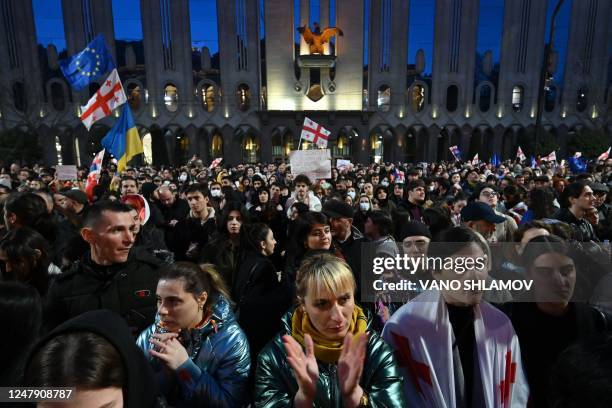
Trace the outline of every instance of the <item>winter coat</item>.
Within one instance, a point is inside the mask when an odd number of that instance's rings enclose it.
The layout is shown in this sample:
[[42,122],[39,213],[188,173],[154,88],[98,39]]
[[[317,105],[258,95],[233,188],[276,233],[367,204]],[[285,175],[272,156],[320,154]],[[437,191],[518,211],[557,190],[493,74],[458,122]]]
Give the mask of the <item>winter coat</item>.
[[[281,340],[282,335],[291,333],[292,310],[285,315],[282,322],[283,328],[278,336],[263,349],[258,358],[256,372],[255,395],[255,407],[286,407],[293,406],[293,400],[298,390],[298,385],[287,359],[286,352]],[[368,329],[370,333],[360,384],[369,399],[369,407],[405,407],[402,380],[393,353],[381,337],[369,329],[371,321],[368,317]],[[316,396],[312,407],[343,407],[337,365],[317,361],[319,372]]]
[[214,306],[211,319],[201,328],[182,331],[179,337],[190,358],[174,372],[170,371],[155,358],[150,356],[151,343],[148,341],[157,328],[155,324],[143,331],[137,339],[137,344],[149,358],[162,393],[173,407],[242,407],[248,399],[248,379],[250,367],[250,355],[248,341],[236,321],[229,302],[223,296],[219,296]]
[[133,331],[137,333],[144,329],[154,318],[156,310],[156,290],[158,278],[157,270],[162,263],[153,256],[137,248],[132,248],[126,262],[119,264],[105,266],[94,264],[88,251],[83,260],[73,263],[69,269],[57,277],[49,289],[47,300],[44,311],[44,321],[49,329],[71,318],[91,310],[106,309],[113,311],[123,317]]

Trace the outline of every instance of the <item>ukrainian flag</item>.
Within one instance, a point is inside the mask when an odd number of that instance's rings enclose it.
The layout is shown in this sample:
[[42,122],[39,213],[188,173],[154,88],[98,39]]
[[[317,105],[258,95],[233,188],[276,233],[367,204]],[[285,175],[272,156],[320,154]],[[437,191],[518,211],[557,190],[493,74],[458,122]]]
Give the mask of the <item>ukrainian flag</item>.
[[122,172],[127,167],[127,163],[136,155],[144,152],[142,143],[131,112],[128,104],[124,104],[122,114],[106,136],[102,139],[101,143],[118,161],[118,172]]

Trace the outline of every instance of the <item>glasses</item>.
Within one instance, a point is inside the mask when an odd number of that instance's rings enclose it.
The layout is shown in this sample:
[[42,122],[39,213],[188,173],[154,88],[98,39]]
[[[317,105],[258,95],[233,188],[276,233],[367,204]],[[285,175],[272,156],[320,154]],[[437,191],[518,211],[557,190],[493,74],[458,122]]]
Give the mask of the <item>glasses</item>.
[[498,193],[493,191],[491,192],[487,191],[485,191],[481,193],[481,195],[487,198],[491,197],[495,197],[499,195]]
[[412,241],[403,241],[403,245],[404,249],[408,249],[412,247],[413,247],[420,251],[424,251],[428,249],[429,242],[424,240],[416,240]]

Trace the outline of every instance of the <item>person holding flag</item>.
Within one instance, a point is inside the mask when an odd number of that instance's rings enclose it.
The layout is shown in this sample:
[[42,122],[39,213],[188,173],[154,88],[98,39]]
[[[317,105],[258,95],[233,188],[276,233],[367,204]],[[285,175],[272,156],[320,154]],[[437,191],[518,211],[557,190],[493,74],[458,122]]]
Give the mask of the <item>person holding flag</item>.
[[125,104],[121,115],[115,124],[101,142],[102,146],[106,149],[118,160],[117,169],[119,174],[127,167],[127,163],[136,155],[144,152],[143,146],[130,109],[129,105]]
[[98,184],[98,180],[101,170],[104,156],[106,149],[102,149],[99,153],[97,153],[92,162],[90,167],[90,171],[87,178],[85,191],[89,201],[92,202],[94,197],[93,191],[94,187]]

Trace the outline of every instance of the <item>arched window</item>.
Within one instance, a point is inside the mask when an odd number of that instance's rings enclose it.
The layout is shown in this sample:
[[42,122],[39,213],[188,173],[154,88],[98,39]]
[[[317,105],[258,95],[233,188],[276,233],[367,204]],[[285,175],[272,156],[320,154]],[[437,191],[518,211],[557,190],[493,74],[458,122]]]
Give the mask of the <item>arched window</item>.
[[176,87],[172,84],[167,84],[165,87],[164,102],[167,110],[171,112],[176,112],[178,109],[178,91]]
[[55,82],[51,84],[51,99],[52,105],[54,110],[59,111],[64,111],[66,107],[66,103],[65,98],[63,86],[59,82]]
[[383,158],[384,149],[382,137],[382,134],[378,133],[373,133],[370,138],[371,148],[371,154],[373,158],[375,163],[380,163]]
[[332,151],[333,157],[340,158],[350,157],[350,144],[349,139],[345,131],[342,131],[337,138],[336,143],[333,147]]
[[189,150],[189,139],[188,135],[181,130],[179,130],[176,135],[175,148],[175,163],[186,163],[189,158],[188,156]]
[[383,85],[379,88],[378,93],[377,106],[379,110],[385,112],[389,111],[390,107],[391,88],[387,85]]
[[147,131],[146,130],[147,133],[143,136],[142,141],[144,153],[144,158],[145,164],[149,165],[153,164],[152,140],[151,132]]
[[448,112],[453,112],[457,110],[458,104],[458,88],[456,85],[452,85],[447,88],[446,105],[446,107]]
[[519,112],[522,110],[523,106],[523,102],[524,90],[522,86],[517,85],[513,87],[512,96],[512,108],[515,112]]
[[479,108],[481,112],[486,112],[490,109],[491,95],[491,89],[490,85],[487,84],[480,87],[479,98]]
[[14,105],[17,110],[21,112],[25,112],[27,104],[24,84],[23,82],[15,82],[13,85],[13,97]]
[[557,91],[557,87],[553,85],[552,86],[548,86],[545,91],[545,103],[544,107],[546,112],[551,112],[554,110],[556,102]]
[[582,88],[577,91],[576,107],[576,111],[580,112],[584,112],[586,109],[588,105],[588,89],[584,88]]
[[210,146],[210,150],[211,158],[213,159],[217,158],[222,157],[223,153],[223,140],[220,134],[219,133],[215,133],[212,138],[212,142]]
[[216,97],[215,87],[211,84],[204,84],[201,88],[202,103],[203,107],[206,112],[212,112],[215,108],[215,95]]
[[127,85],[127,97],[128,103],[132,111],[136,111],[140,108],[141,104],[141,89],[139,85],[132,82]]
[[411,105],[414,112],[420,112],[424,109],[425,101],[425,88],[422,84],[417,84],[412,87],[411,96]]
[[250,106],[251,94],[249,86],[245,84],[240,84],[237,89],[236,93],[237,101],[238,108],[242,111],[247,111]]
[[272,153],[273,159],[282,159],[284,155],[283,152],[283,146],[281,134],[279,130],[277,128],[272,134],[271,140],[272,144]]
[[259,160],[257,159],[259,147],[255,137],[251,135],[247,135],[243,141],[243,163],[255,163]]

